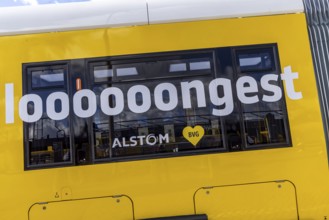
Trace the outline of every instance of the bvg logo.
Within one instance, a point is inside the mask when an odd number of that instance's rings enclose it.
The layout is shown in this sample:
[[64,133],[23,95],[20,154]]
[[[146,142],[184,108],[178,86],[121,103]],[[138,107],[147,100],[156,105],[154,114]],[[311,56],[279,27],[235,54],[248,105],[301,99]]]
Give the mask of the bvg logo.
[[199,141],[201,140],[204,135],[204,131],[203,127],[199,126],[196,126],[193,128],[190,126],[183,128],[183,135],[185,139],[186,139],[195,146],[196,146]]

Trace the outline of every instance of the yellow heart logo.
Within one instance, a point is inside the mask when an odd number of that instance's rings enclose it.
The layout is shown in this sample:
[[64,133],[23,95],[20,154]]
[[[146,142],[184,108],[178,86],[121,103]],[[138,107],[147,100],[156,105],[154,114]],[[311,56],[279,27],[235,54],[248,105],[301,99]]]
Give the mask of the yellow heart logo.
[[183,129],[183,135],[185,139],[186,139],[195,146],[196,146],[199,141],[201,140],[204,135],[204,128],[201,126],[196,126],[193,128],[190,126],[188,126]]

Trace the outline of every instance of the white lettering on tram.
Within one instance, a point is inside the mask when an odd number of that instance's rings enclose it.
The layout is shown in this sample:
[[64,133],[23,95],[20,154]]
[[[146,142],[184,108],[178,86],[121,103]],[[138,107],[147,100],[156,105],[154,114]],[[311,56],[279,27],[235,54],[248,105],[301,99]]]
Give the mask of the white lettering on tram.
[[[65,107],[68,106],[69,106],[69,99],[66,93],[62,92],[55,92],[53,93],[52,93],[47,97],[46,104],[47,113],[49,118],[53,120],[62,120],[66,118],[69,114],[69,108]],[[56,112],[55,107],[55,101],[57,100],[61,102],[61,110],[60,112]]]
[[[146,86],[142,85],[135,85],[130,88],[127,93],[128,101],[128,106],[131,111],[135,113],[144,113],[148,111],[150,109],[151,105],[151,96],[150,91]],[[141,102],[141,104],[137,103],[140,102]]]
[[[73,109],[75,114],[79,117],[83,118],[87,118],[93,116],[96,112],[97,109],[96,96],[94,92],[88,89],[82,89],[74,94],[73,99]],[[82,104],[82,99],[85,98],[88,100],[88,107],[87,109],[83,109]]]
[[[98,104],[101,110],[105,115],[112,116],[122,113],[126,104],[130,111],[139,114],[144,113],[150,110],[153,101],[156,108],[161,111],[171,111],[175,109],[179,102],[179,97],[177,88],[174,84],[167,82],[156,85],[154,91],[150,91],[150,89],[144,85],[135,85],[128,89],[126,96],[120,88],[114,87],[110,87],[103,90],[100,95],[99,103],[97,103],[96,95],[92,90],[84,89],[77,91],[73,96],[73,113],[77,116],[83,118],[91,117],[96,113]],[[212,105],[212,114],[216,116],[225,116],[232,113],[234,109],[233,91],[232,80],[225,78],[212,79],[207,87],[201,80],[183,81],[180,84],[181,99],[183,109],[188,109],[192,107],[192,99],[196,100],[197,106],[193,106],[198,108],[207,107],[206,94],[209,94],[209,98]],[[243,76],[237,79],[235,87],[237,96],[240,102],[244,104],[254,104],[261,100],[265,102],[276,102],[282,98],[282,91],[280,87],[274,83],[279,81],[278,75],[274,74],[266,74],[261,77],[260,82],[261,89],[270,93],[266,94],[259,94],[259,86],[255,78],[248,76]],[[35,94],[25,94],[19,101],[18,110],[21,120],[30,123],[38,121],[44,113],[43,108],[43,102],[40,96]],[[63,120],[70,114],[69,103],[69,96],[63,92],[54,92],[49,95],[46,100],[46,107],[45,111],[49,118],[56,120]],[[291,100],[297,100],[302,98],[302,92],[296,92],[293,80],[298,79],[298,73],[292,71],[290,66],[284,68],[284,72],[280,74],[281,80],[285,83],[287,95]],[[5,121],[8,125],[14,123],[14,84],[8,82],[5,86]],[[137,135],[136,139],[130,140],[130,146],[144,141],[143,137]],[[61,109],[56,111],[55,106],[55,102],[60,102]],[[193,89],[195,92],[195,97],[191,94]],[[110,97],[114,98],[112,103],[110,103]],[[208,88],[208,93],[204,90]],[[85,110],[82,106],[87,106]],[[155,142],[150,139],[150,143]]]
[[[231,114],[234,108],[233,99],[232,89],[231,80],[227,79],[219,79],[219,78],[211,81],[209,85],[209,90],[214,92],[209,92],[210,98],[211,101],[213,105],[218,106],[224,106],[224,109],[215,109],[215,107],[212,111],[212,114],[218,116],[225,116]],[[218,87],[222,85],[224,93],[223,97],[219,97],[218,92]]]
[[137,136],[132,136],[128,139],[129,138],[122,137],[121,140],[119,138],[115,138],[113,141],[112,148],[120,147],[129,147],[142,146],[145,144],[150,145],[148,146],[153,146],[157,144],[169,143],[169,134],[165,134],[165,135],[160,134],[157,136],[154,135],[154,134],[150,134],[146,136],[145,135]]
[[[30,123],[38,121],[42,116],[43,112],[43,105],[41,97],[35,94],[27,94],[29,95],[25,95],[20,99],[19,104],[19,115],[21,119],[25,122],[29,122]],[[29,105],[29,103],[33,103],[34,108],[32,110],[32,105]],[[31,114],[30,112],[33,110],[33,111]]]
[[[173,84],[169,83],[162,83],[158,85],[157,85],[154,90],[154,97],[155,105],[159,110],[164,111],[170,111],[174,109],[178,104],[178,96],[176,87]],[[164,100],[164,92],[167,91],[168,93],[169,101],[166,103]]]
[[[112,116],[120,114],[123,111],[124,107],[124,96],[122,91],[118,88],[114,87],[110,87],[103,90],[100,96],[100,104],[102,112],[107,115]],[[115,107],[110,107],[110,102],[109,104],[110,96],[112,96],[114,97]]]
[[14,123],[14,85],[13,83],[9,83],[5,85],[5,108],[6,120],[6,124],[9,124]]
[[[254,94],[258,92],[258,90],[257,81],[252,77],[248,76],[245,76],[241,77],[237,80],[236,87],[241,89],[238,89],[237,91],[237,95],[240,101],[245,104],[253,104],[259,102],[259,99],[257,94]],[[248,96],[246,95],[249,94]]]
[[266,95],[264,93],[262,100],[266,102],[275,102],[280,100],[282,96],[282,91],[280,88],[280,87],[273,85],[268,82],[273,81],[277,81],[278,79],[278,75],[272,74],[267,74],[269,75],[265,75],[262,77],[260,82],[263,89],[266,91],[272,92],[273,94],[272,96]]
[[[191,94],[191,90],[193,87],[196,91],[197,99],[197,104],[199,108],[202,107],[206,107],[206,102],[205,95],[204,84],[199,80],[193,80],[195,81],[187,82],[181,82],[182,97],[183,107],[185,109],[187,109],[192,108],[191,99],[192,95]],[[212,91],[211,88],[210,91]]]
[[294,79],[298,79],[298,77],[299,77],[297,72],[292,72],[291,67],[292,66],[288,66],[284,68],[284,72],[281,74],[281,78],[283,82],[284,80],[287,90],[287,94],[290,99],[295,100],[301,99],[303,97],[301,92],[296,92],[295,90],[294,83]]

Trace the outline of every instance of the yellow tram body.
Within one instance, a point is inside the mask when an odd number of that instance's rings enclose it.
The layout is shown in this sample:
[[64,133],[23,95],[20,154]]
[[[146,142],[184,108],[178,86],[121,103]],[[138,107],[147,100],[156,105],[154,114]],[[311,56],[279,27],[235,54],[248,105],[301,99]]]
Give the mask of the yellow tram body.
[[[0,37],[0,89],[5,92],[5,84],[12,83],[14,88],[14,123],[6,123],[6,97],[2,91],[0,106],[0,125],[1,131],[0,146],[0,218],[4,220],[98,219],[143,219],[164,216],[177,216],[205,214],[211,219],[324,219],[329,218],[329,193],[328,156],[313,65],[305,14],[301,13],[219,19],[121,27],[26,34]],[[82,166],[63,166],[41,169],[24,170],[23,123],[19,118],[18,105],[23,93],[22,65],[26,63],[38,63],[63,60],[145,54],[236,46],[262,45],[265,44],[277,44],[280,69],[291,66],[293,72],[298,72],[299,78],[294,80],[295,91],[302,92],[302,99],[292,100],[285,94],[291,139],[291,147],[265,149],[231,152],[144,159],[91,164]]]

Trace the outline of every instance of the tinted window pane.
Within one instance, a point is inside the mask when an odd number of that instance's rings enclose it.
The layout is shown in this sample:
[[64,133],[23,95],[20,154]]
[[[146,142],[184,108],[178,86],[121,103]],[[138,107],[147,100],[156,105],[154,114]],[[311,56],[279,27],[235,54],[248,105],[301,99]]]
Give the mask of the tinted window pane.
[[117,60],[112,62],[112,66],[114,70],[114,77],[113,81],[129,81],[134,80],[163,78],[167,77],[176,76],[208,75],[214,71],[214,66],[213,57],[212,53],[200,53],[202,54],[180,55],[169,57],[157,57],[145,58],[145,61],[141,61],[141,59],[131,60],[130,62],[118,61]]
[[130,67],[126,68],[117,68],[116,71],[116,75],[119,76],[131,76],[138,75],[138,72],[136,68],[134,67]]
[[[211,75],[202,77],[193,77],[188,79],[166,78],[159,80],[144,81],[120,83],[112,83],[111,87],[120,90],[124,95],[124,99],[130,100],[114,100],[118,96],[110,95],[108,103],[109,107],[114,108],[119,102],[124,104],[124,110],[118,114],[111,116],[105,115],[100,106],[98,106],[97,111],[93,119],[94,145],[95,159],[106,159],[120,157],[175,153],[183,152],[196,151],[207,149],[224,149],[221,126],[221,120],[216,116],[212,116],[212,105],[199,107],[198,99],[205,99],[209,102],[209,94],[207,89],[213,77]],[[136,113],[137,109],[131,109],[126,102],[133,102],[138,106],[142,106],[147,98],[142,93],[137,91],[133,96],[126,95],[130,89],[137,86],[145,86],[149,92],[152,103],[148,110],[142,113]],[[174,100],[179,100],[170,111],[166,111],[159,109],[154,100],[160,101],[164,105]],[[93,89],[99,101],[102,91],[110,86],[106,84],[102,85],[97,84]],[[210,62],[194,62],[194,67],[198,70],[206,68],[210,68]],[[181,84],[184,80],[188,85],[192,82],[202,86],[197,88],[194,86],[187,90],[182,89]],[[182,90],[184,90],[185,100],[190,100],[191,104],[191,108],[184,108],[182,101]],[[154,93],[155,89],[162,83],[166,83],[167,86],[159,93]],[[178,71],[185,68],[179,64],[175,64],[171,67]],[[146,67],[140,68],[138,73],[142,76],[147,73],[142,71],[148,68],[146,63]],[[188,135],[195,135],[200,137],[196,142],[190,141],[194,138],[189,138]],[[197,94],[204,94],[203,97]],[[140,62],[139,67],[143,66]],[[158,75],[155,71],[154,76]]]
[[169,71],[170,72],[176,72],[187,71],[187,67],[186,63],[179,63],[175,64],[170,64]]
[[71,159],[71,153],[69,139],[69,131],[68,120],[59,121],[55,121],[48,118],[43,118],[38,121],[34,123],[28,124],[28,129],[29,155],[29,165],[48,165],[57,163],[62,162],[69,162]]
[[94,80],[96,82],[103,82],[110,81],[113,76],[113,70],[108,66],[95,66],[93,70]]
[[65,74],[63,69],[56,69],[52,70],[40,70],[32,71],[32,88],[38,88],[51,87],[56,86],[56,87],[60,86],[63,87],[64,85],[64,74]]
[[[181,51],[172,53],[141,55],[127,57],[110,57],[75,60],[70,61],[72,73],[67,83],[68,65],[51,65],[45,64],[39,67],[26,65],[23,77],[25,81],[24,94],[33,94],[41,97],[43,113],[39,120],[32,123],[24,123],[26,161],[27,167],[92,164],[97,161],[108,161],[116,159],[145,158],[153,158],[159,155],[169,156],[211,152],[242,151],[247,149],[270,148],[290,145],[290,139],[287,114],[283,97],[276,98],[283,92],[275,45],[252,47],[233,47],[209,49],[202,51]],[[49,108],[53,108],[51,114],[55,115],[69,106],[60,102],[71,103],[75,94],[85,88],[86,95],[80,98],[82,111],[78,115],[71,109],[66,118],[54,120],[47,116]],[[26,105],[26,113],[33,116],[41,102],[35,104],[30,100]],[[48,97],[54,92],[61,92],[61,100],[56,96]],[[262,77],[270,74],[269,81],[261,82]],[[252,97],[257,98],[250,101]]]
[[210,61],[200,61],[198,62],[190,62],[190,68],[192,71],[197,70],[209,70],[211,69],[211,65]]
[[241,72],[260,71],[267,71],[272,70],[274,69],[274,65],[273,56],[271,52],[264,51],[264,52],[260,50],[261,51],[255,51],[243,53],[238,54],[238,61],[239,67]]
[[[269,102],[262,101],[262,95],[273,96],[273,92],[268,91],[270,88],[263,88],[260,82],[263,76],[269,74],[279,75],[280,74],[275,65],[274,61],[274,51],[271,49],[262,49],[256,50],[241,50],[237,51],[237,56],[239,60],[241,73],[237,76],[241,77],[244,76],[251,76],[257,86],[257,92],[247,94],[250,96],[257,96],[259,100],[258,102],[251,104],[241,104],[241,107],[244,124],[245,141],[246,147],[251,147],[263,145],[267,145],[281,143],[283,144],[288,142],[287,132],[287,123],[283,97],[279,101]],[[270,83],[272,87],[282,88],[281,81],[279,80],[272,80]]]
[[66,69],[57,69],[55,65],[51,66],[37,68],[33,67],[27,69],[28,75],[32,83],[32,88],[28,87],[26,93],[36,95],[40,97],[42,101],[42,106],[36,106],[30,101],[27,106],[27,114],[32,115],[38,108],[42,107],[43,111],[41,118],[35,122],[29,123],[25,122],[25,139],[27,146],[27,155],[28,159],[26,163],[28,167],[43,166],[49,166],[64,163],[71,163],[72,159],[72,151],[70,141],[71,137],[69,117],[59,120],[54,120],[48,117],[46,110],[50,111],[49,108],[53,108],[52,110],[57,113],[62,112],[64,108],[68,108],[68,106],[64,106],[61,100],[57,99],[47,104],[47,98],[54,92],[63,92],[64,96],[68,93],[65,84],[65,78]]

